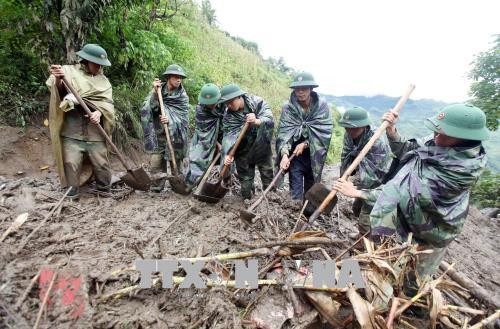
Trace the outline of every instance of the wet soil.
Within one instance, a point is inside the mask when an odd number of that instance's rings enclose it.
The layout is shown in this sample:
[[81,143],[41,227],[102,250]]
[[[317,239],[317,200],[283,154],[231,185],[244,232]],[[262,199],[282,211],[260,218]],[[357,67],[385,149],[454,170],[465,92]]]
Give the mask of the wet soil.
[[[23,248],[19,248],[31,232],[40,225],[63,193],[55,176],[46,128],[30,128],[25,132],[9,127],[0,127],[0,234],[6,231],[19,214],[28,212],[28,219],[21,227],[10,234],[0,244],[0,328],[31,328],[35,322],[41,302],[43,286],[37,282],[17,311],[14,306],[40,269],[57,270],[62,278],[79,278],[79,286],[74,288],[77,302],[70,304],[64,302],[65,289],[57,290],[42,317],[42,328],[239,328],[251,327],[243,317],[260,297],[262,290],[241,290],[217,288],[205,289],[164,289],[158,286],[133,292],[112,300],[101,301],[101,296],[138,284],[139,274],[129,270],[137,259],[171,259],[212,255],[249,250],[265,242],[285,239],[293,229],[301,209],[300,205],[290,201],[286,190],[271,193],[256,211],[262,218],[252,226],[240,220],[239,211],[247,207],[235,193],[230,193],[219,203],[212,205],[199,202],[191,196],[179,196],[167,188],[161,193],[133,191],[122,185],[115,186],[110,194],[96,192],[91,185],[83,189],[80,201],[65,200],[60,209],[34,233]],[[482,216],[477,209],[472,208],[461,236],[448,248],[447,261],[456,263],[456,268],[494,294],[499,295],[498,237],[499,221]],[[357,232],[355,223],[351,218],[349,199],[340,198],[339,205],[329,216],[325,216],[315,228],[325,230],[328,236],[345,241],[344,245],[334,246],[324,249],[333,257],[352,243]],[[332,166],[325,169],[324,180],[327,184],[338,175],[338,169]],[[260,257],[260,268],[264,267],[273,257]],[[76,305],[84,310],[78,317],[74,316]],[[270,290],[277,295],[284,294],[277,287]],[[136,154],[136,160],[147,162],[146,158]],[[313,253],[307,257],[321,257],[321,253]],[[39,170],[46,165],[49,169]]]

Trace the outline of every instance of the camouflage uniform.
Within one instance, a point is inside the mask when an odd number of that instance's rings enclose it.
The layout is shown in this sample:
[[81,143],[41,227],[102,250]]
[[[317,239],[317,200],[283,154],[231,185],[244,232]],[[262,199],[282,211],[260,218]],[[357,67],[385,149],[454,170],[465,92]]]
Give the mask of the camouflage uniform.
[[[189,101],[188,96],[182,85],[174,91],[169,91],[166,82],[162,82],[161,87],[165,113],[169,121],[168,125],[176,162],[181,174],[183,160],[186,156],[188,148],[188,123]],[[161,114],[157,93],[152,91],[145,100],[141,109],[141,121],[144,132],[144,143],[146,152],[151,153],[151,173],[167,172],[167,166],[170,156],[166,142],[165,129],[159,118]],[[163,189],[165,179],[154,182],[153,190],[159,190]]]
[[435,145],[432,136],[417,140],[413,139],[407,140],[399,135],[389,139],[391,149],[400,161],[399,167],[394,177],[384,185],[374,190],[363,192],[367,202],[374,205],[370,217],[372,229],[372,236],[390,236],[395,234],[403,240],[407,239],[409,232],[413,233],[414,240],[420,244],[422,248],[434,250],[433,254],[422,256],[418,260],[418,274],[422,276],[435,272],[444,254],[445,247],[459,234],[464,224],[468,211],[470,191],[486,165],[486,155],[480,141],[468,141],[463,145],[452,147],[440,147]]
[[223,104],[219,104],[212,110],[201,104],[198,104],[196,108],[196,125],[195,132],[192,138],[189,153],[189,168],[186,177],[186,183],[192,188],[208,168],[216,151],[216,142],[221,143],[223,134],[222,123],[225,108]]
[[285,103],[282,109],[276,143],[276,152],[279,158],[277,161],[278,165],[282,157],[286,154],[290,156],[296,146],[304,141],[308,141],[309,145],[300,156],[296,157],[290,164],[289,172],[290,188],[293,200],[303,200],[304,195],[313,184],[321,181],[321,176],[327,153],[329,148],[333,124],[331,114],[328,105],[324,99],[319,97],[316,92],[311,91],[311,103],[310,110],[306,112],[302,109],[298,102],[294,92],[291,93],[289,102]]
[[[386,142],[382,139],[378,139],[352,174],[351,177],[354,185],[361,189],[372,189],[378,187],[389,170],[392,162],[391,152]],[[374,134],[374,130],[370,130],[370,126],[366,126],[365,130],[361,136],[355,140],[347,133],[344,134],[344,142],[341,157],[341,162],[340,173],[342,176],[366,144]],[[358,227],[360,235],[370,231],[370,219],[369,217],[372,207],[361,199],[355,199],[353,206],[354,215],[359,218]]]
[[262,122],[260,126],[251,125],[247,131],[236,152],[235,157],[236,168],[241,187],[241,194],[244,199],[250,199],[255,190],[254,186],[255,168],[257,166],[260,172],[262,184],[264,189],[270,184],[274,175],[271,147],[271,143],[274,125],[271,109],[263,99],[257,96],[245,94],[240,97],[243,97],[245,105],[243,111],[237,112],[227,110],[223,122],[224,135],[222,145],[222,153],[224,158],[236,141],[241,130],[246,121],[246,115],[253,112]]

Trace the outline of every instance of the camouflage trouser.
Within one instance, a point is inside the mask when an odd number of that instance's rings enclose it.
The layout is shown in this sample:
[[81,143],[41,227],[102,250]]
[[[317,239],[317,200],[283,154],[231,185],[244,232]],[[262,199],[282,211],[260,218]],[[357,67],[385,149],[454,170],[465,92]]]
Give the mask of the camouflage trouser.
[[79,179],[84,155],[88,155],[89,159],[92,164],[97,186],[99,188],[105,188],[109,186],[111,181],[111,171],[108,158],[106,143],[98,141],[96,142],[88,142],[70,138],[62,137],[62,147],[64,163],[64,170],[68,185],[78,187],[79,185]]
[[[167,173],[167,159],[166,154],[167,150],[160,152],[151,154],[150,164],[151,172],[153,174],[162,172]],[[158,191],[162,191],[164,187],[165,183],[167,179],[165,178],[156,180],[152,183],[151,190]],[[182,174],[183,162],[182,163],[184,156],[175,153],[175,157],[177,166],[179,173]],[[171,169],[172,167],[171,162],[169,164]]]
[[241,187],[241,194],[244,199],[251,199],[252,195],[252,192],[255,193],[254,181],[255,175],[255,167],[257,166],[259,170],[261,178],[263,189],[267,188],[267,187],[271,182],[273,178],[274,174],[272,157],[270,153],[264,161],[257,164],[253,163],[249,163],[248,159],[246,155],[240,156],[235,157],[236,168],[238,175],[239,180]]
[[417,274],[420,282],[429,279],[432,275],[436,273],[442,260],[444,256],[446,251],[446,247],[441,248],[424,245],[419,245],[419,250],[430,250],[434,251],[430,254],[418,254],[416,260],[416,274],[413,270],[407,274],[404,283],[404,291],[407,296],[412,296],[416,295],[418,291]]
[[361,235],[363,235],[371,230],[370,219],[370,213],[372,209],[372,207],[368,206],[362,199],[356,198],[354,200],[352,208],[354,216],[359,218],[358,219],[358,230]]

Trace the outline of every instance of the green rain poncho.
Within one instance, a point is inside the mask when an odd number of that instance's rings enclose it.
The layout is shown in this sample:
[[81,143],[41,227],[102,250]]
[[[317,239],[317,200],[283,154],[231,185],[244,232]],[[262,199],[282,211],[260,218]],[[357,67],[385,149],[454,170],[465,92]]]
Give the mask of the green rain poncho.
[[214,156],[216,149],[216,142],[222,142],[222,122],[224,114],[224,104],[217,105],[213,110],[208,109],[205,105],[198,104],[196,108],[196,118],[195,116],[196,125],[195,132],[191,140],[191,143],[189,151],[189,168],[186,177],[186,183],[192,187],[208,168]]
[[298,141],[303,137],[309,141],[309,145],[311,157],[311,164],[315,181],[320,183],[322,171],[329,148],[333,125],[332,117],[328,105],[324,99],[320,98],[316,92],[311,92],[312,101],[310,111],[306,112],[303,111],[297,101],[295,94],[292,92],[289,101],[283,106],[280,119],[278,134],[276,142],[276,149],[279,157],[281,157],[284,148],[289,155],[294,150],[291,150],[292,144]]
[[400,169],[394,177],[381,187],[381,192],[376,190],[369,192],[374,198],[378,195],[370,217],[373,236],[387,236],[395,233],[404,240],[411,231],[416,241],[435,247],[445,247],[459,234],[464,224],[468,211],[470,191],[485,167],[487,158],[483,147],[479,142],[467,147],[440,147],[435,145],[432,137],[420,140],[407,140],[390,141],[393,151],[399,147],[399,152],[395,151],[397,156],[401,155]]
[[227,155],[229,151],[235,143],[243,126],[246,121],[246,114],[253,113],[263,122],[260,126],[250,126],[237,151],[237,156],[245,156],[247,160],[257,164],[266,159],[271,153],[271,142],[273,131],[274,123],[271,109],[263,99],[257,96],[245,94],[243,97],[245,104],[245,109],[240,112],[234,112],[227,109],[223,122],[224,135],[222,145],[222,152],[223,156]]
[[[353,175],[354,179],[354,184],[360,188],[367,189],[375,188],[381,184],[385,176],[389,171],[392,161],[391,151],[388,145],[384,140],[378,139],[374,144],[358,166]],[[367,127],[361,136],[357,144],[354,143],[354,141],[348,133],[344,133],[344,141],[341,158],[340,174],[343,175],[344,173],[373,135],[375,132]]]
[[[188,95],[181,84],[176,91],[169,93],[167,85],[164,81],[161,86],[164,108],[169,121],[168,125],[176,158],[181,159],[185,157],[188,149],[188,122],[189,102]],[[146,151],[152,153],[161,152],[166,149],[166,143],[165,130],[159,119],[161,112],[157,96],[155,92],[150,93],[145,100],[141,109],[141,121],[144,132],[144,143]],[[169,152],[165,152],[166,159],[169,159]]]

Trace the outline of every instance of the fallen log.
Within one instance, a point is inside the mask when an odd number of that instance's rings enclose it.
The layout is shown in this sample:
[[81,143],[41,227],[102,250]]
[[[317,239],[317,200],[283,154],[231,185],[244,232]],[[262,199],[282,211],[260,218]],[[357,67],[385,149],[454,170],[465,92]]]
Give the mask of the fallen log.
[[467,289],[472,295],[488,304],[488,305],[494,309],[500,309],[500,301],[483,288],[463,274],[450,267],[449,263],[442,261],[440,265],[440,270],[445,271],[448,276],[463,287]]

